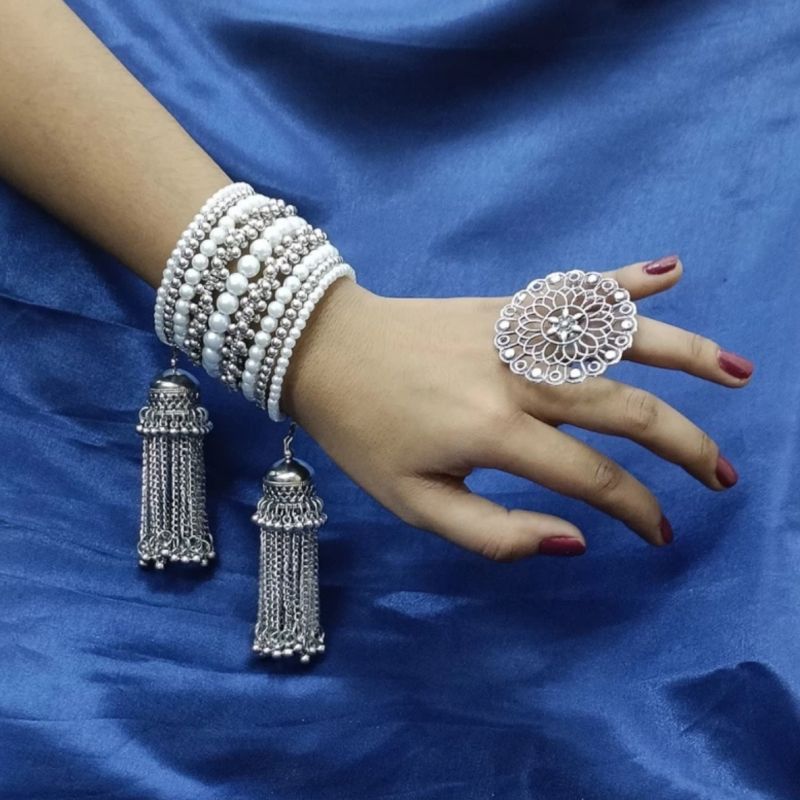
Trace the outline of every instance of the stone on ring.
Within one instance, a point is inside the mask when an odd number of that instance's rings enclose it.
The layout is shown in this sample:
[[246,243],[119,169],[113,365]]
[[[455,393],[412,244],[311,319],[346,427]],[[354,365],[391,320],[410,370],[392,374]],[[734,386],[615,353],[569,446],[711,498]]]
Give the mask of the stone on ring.
[[494,342],[502,361],[509,364],[511,371],[533,382],[555,385],[581,382],[588,377],[601,375],[609,365],[617,363],[625,350],[631,346],[637,326],[636,308],[627,290],[621,288],[616,280],[597,273],[575,269],[567,272],[555,272],[530,282],[526,288],[516,293],[509,304],[504,306],[496,323]]

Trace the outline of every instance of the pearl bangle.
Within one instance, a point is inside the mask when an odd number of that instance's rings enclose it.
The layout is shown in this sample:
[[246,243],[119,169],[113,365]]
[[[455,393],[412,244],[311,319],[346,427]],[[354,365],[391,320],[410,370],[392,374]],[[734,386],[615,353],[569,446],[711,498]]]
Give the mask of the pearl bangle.
[[237,183],[224,187],[209,198],[184,231],[165,265],[154,308],[154,327],[160,340],[185,352],[191,360],[268,411],[271,419],[281,421],[280,400],[284,380],[294,348],[316,305],[333,282],[344,276],[356,280],[354,271],[327,240],[325,233],[297,216],[295,206],[254,192],[247,183]]
[[253,192],[252,186],[242,183],[234,183],[222,188],[208,199],[178,240],[176,247],[168,258],[157,294],[154,312],[154,326],[159,339],[166,344],[174,345],[173,329],[177,321],[179,330],[185,319],[188,308],[188,302],[178,304],[182,299],[179,292],[185,272],[201,240],[227,208]]
[[307,296],[307,287],[310,276],[316,273],[323,267],[329,267],[339,258],[337,249],[327,242],[305,256],[293,269],[292,275],[288,276],[282,287],[288,294],[282,295],[284,302],[269,303],[259,323],[261,336],[248,351],[248,357],[241,378],[241,389],[247,399],[254,400],[264,393],[268,384],[269,376],[279,349],[281,340],[286,334]]
[[227,232],[223,242],[218,245],[209,270],[203,273],[198,287],[200,298],[198,302],[199,309],[190,326],[183,348],[195,363],[200,363],[215,377],[219,375],[219,366],[222,356],[222,343],[214,337],[205,337],[210,327],[211,333],[224,334],[230,322],[230,316],[238,306],[238,298],[227,290],[226,284],[230,276],[229,263],[240,258],[249,241],[255,240],[261,231],[281,215],[292,213],[294,209],[280,200],[274,200],[258,194],[232,207],[227,219],[223,217],[220,221]]
[[[295,347],[302,333],[303,328],[298,328],[297,335],[287,337],[284,343],[271,378],[266,404],[266,409],[271,419],[276,422],[284,420],[286,415],[280,410],[280,401],[284,379]],[[340,263],[324,275],[317,287],[313,290],[301,309],[298,313],[298,320],[302,320],[306,323],[317,304],[331,285],[340,278],[347,277],[355,281],[355,272],[349,264]]]
[[242,376],[243,366],[248,356],[248,348],[245,339],[254,335],[250,326],[254,318],[267,310],[275,292],[280,293],[284,290],[280,282],[281,273],[292,266],[288,259],[299,260],[318,245],[319,240],[308,223],[299,216],[281,218],[264,230],[251,245],[265,257],[262,278],[256,279],[258,273],[252,274],[262,265],[252,252],[240,257],[237,269],[228,279],[227,290],[239,297],[239,303],[224,337],[225,356],[220,366],[223,381],[232,389],[237,389]]

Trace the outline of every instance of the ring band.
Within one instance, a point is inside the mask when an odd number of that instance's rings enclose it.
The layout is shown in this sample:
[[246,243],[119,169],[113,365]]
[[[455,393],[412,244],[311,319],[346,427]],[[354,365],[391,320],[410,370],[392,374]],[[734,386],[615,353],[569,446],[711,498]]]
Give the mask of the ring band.
[[621,288],[616,280],[597,273],[575,269],[567,272],[554,272],[530,282],[527,287],[516,293],[511,302],[504,306],[496,323],[494,343],[503,362],[508,364],[511,371],[533,382],[554,385],[583,382],[587,377],[599,376],[611,365],[617,363],[632,344],[637,325],[636,306],[626,289]]

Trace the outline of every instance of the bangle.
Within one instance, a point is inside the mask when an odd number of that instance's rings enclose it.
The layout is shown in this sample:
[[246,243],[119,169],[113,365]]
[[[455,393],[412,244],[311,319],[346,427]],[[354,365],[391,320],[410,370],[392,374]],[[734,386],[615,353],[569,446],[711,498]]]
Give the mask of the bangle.
[[332,245],[325,243],[304,257],[294,267],[291,275],[287,277],[281,288],[286,290],[288,294],[283,295],[285,302],[278,300],[268,303],[259,321],[259,331],[254,334],[254,345],[250,348],[241,378],[241,391],[247,399],[252,400],[263,394],[268,384],[269,371],[272,367],[279,348],[279,340],[286,335],[281,328],[288,329],[291,325],[291,320],[295,318],[298,310],[306,298],[302,283],[323,263],[339,256],[338,252]]
[[281,219],[263,231],[261,241],[265,243],[256,247],[257,251],[265,252],[268,246],[270,254],[264,265],[263,279],[255,280],[254,269],[258,263],[252,253],[241,257],[236,272],[232,272],[226,283],[227,290],[238,297],[238,306],[231,318],[221,349],[222,357],[220,365],[221,378],[228,387],[234,390],[238,389],[248,351],[246,339],[255,336],[251,324],[254,319],[267,310],[274,294],[284,291],[279,278],[292,261],[298,261],[318,244],[318,239],[308,223],[300,217],[293,216]]
[[188,289],[181,295],[185,273],[206,237],[212,230],[227,209],[245,197],[253,193],[252,187],[243,183],[234,183],[222,188],[209,198],[184,231],[166,263],[160,286],[158,290],[154,312],[154,323],[157,335],[162,342],[169,345],[175,345],[173,334],[175,323],[180,331],[188,320],[189,308]]
[[[286,418],[280,409],[280,401],[284,377],[288,368],[292,353],[305,325],[301,328],[297,328],[297,336],[286,336],[271,378],[266,404],[266,409],[271,419],[277,422]],[[316,305],[330,286],[339,278],[347,277],[355,281],[355,272],[349,264],[340,263],[324,275],[317,286],[311,292],[308,298],[298,313],[298,321],[302,320],[307,322]]]
[[[217,191],[193,218],[166,263],[154,310],[154,324],[160,340],[182,351],[231,389],[240,389],[246,398],[265,408],[273,421],[285,419],[280,407],[282,389],[293,352],[318,302],[333,283],[343,276],[355,280],[355,273],[319,228],[312,228],[290,204],[256,193],[248,184],[236,183]],[[303,662],[325,649],[324,634],[320,625],[317,532],[327,517],[312,482],[313,470],[292,455],[293,424],[284,442],[284,455],[264,477],[262,498],[254,518],[261,530],[258,612],[253,651],[274,658],[296,656]],[[140,431],[145,438],[139,551],[142,563],[161,567],[172,561],[206,564],[215,553],[205,511],[205,470],[202,459],[202,438],[211,428],[192,376],[177,369],[175,352],[170,366],[151,386],[150,405],[142,410]]]
[[[208,269],[200,273],[200,279],[196,287],[199,297],[195,313],[188,327],[186,339],[182,347],[194,363],[203,365],[212,375],[217,376],[220,354],[213,345],[204,347],[210,319],[215,313],[225,318],[225,331],[230,321],[230,311],[238,306],[238,299],[225,288],[230,274],[229,263],[240,258],[249,241],[255,240],[263,229],[276,218],[292,212],[293,208],[280,201],[267,198],[262,195],[254,195],[234,205],[227,216],[221,219],[227,232],[222,242],[218,244]],[[222,321],[218,318],[211,331],[221,333]]]

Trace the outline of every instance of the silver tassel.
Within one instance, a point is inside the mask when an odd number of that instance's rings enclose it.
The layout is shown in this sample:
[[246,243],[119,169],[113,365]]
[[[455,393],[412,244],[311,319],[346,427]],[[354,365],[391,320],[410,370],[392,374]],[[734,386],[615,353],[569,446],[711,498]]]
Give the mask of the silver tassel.
[[322,501],[314,490],[312,468],[293,456],[291,445],[295,429],[293,424],[284,440],[284,457],[273,465],[263,479],[263,494],[252,520],[260,526],[260,558],[258,611],[253,650],[262,656],[282,657],[299,656],[301,662],[308,663],[312,654],[324,652],[324,634],[320,626],[319,609],[318,548],[317,532],[326,520]]
[[149,403],[140,410],[137,431],[143,438],[141,517],[138,550],[140,565],[163,569],[168,562],[208,564],[215,554],[206,514],[205,471],[203,456],[203,438],[212,428],[206,409],[199,405],[198,382],[191,374],[177,368],[174,364],[154,379],[149,388]]

